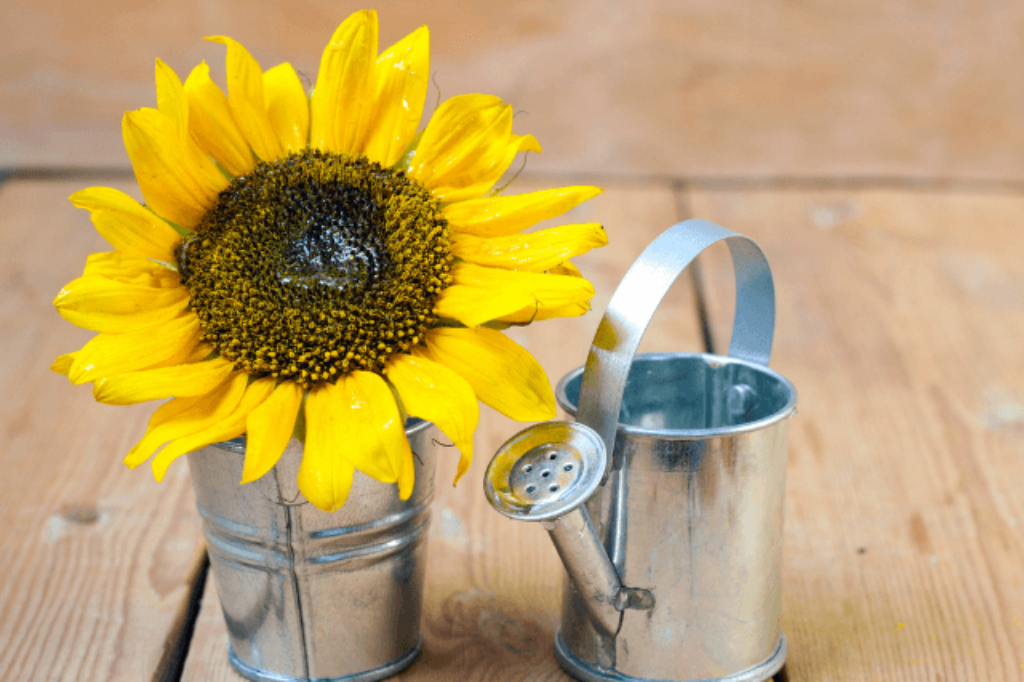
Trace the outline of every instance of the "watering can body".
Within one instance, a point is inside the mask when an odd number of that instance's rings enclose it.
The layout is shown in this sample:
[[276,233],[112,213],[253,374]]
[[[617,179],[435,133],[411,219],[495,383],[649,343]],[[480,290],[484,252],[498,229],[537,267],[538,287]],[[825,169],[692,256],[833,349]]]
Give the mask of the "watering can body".
[[[765,680],[785,662],[786,646],[780,625],[783,518],[788,417],[794,413],[796,397],[789,382],[767,368],[732,358],[699,354],[673,353],[636,356],[624,390],[621,415],[606,480],[585,503],[593,527],[625,587],[650,591],[654,605],[646,609],[624,608],[617,632],[611,637],[595,628],[579,591],[567,576],[561,624],[556,640],[556,654],[563,667],[582,680]],[[556,393],[562,409],[576,417],[582,368],[563,378]]]

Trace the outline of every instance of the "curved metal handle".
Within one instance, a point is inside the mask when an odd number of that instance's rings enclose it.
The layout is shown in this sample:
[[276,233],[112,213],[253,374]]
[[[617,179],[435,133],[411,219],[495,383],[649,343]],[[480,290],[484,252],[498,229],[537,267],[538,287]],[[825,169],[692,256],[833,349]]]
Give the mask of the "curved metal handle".
[[636,350],[654,314],[671,285],[698,255],[710,246],[723,240],[728,243],[735,271],[737,298],[729,356],[764,365],[768,365],[774,328],[775,308],[774,286],[768,262],[760,247],[752,240],[705,220],[692,219],[674,225],[652,242],[630,268],[613,295],[596,333],[584,370],[578,404],[577,420],[594,429],[602,438],[609,454],[613,453],[620,410],[626,381]]

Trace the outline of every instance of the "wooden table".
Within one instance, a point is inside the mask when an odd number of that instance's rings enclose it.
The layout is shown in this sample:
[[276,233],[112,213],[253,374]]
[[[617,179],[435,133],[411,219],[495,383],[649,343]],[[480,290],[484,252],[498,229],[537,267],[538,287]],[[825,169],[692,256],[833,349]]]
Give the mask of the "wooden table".
[[[682,218],[701,216],[758,240],[774,268],[779,310],[772,366],[797,385],[801,405],[791,426],[784,549],[783,626],[791,645],[785,677],[793,681],[1024,681],[1024,86],[1018,77],[1024,46],[1014,29],[1024,18],[1020,3],[765,3],[746,5],[655,0],[623,4],[439,0],[435,3],[381,3],[382,46],[426,22],[432,27],[433,63],[443,95],[493,91],[530,113],[515,123],[546,146],[510,191],[580,183],[600,184],[608,191],[567,218],[605,223],[612,243],[578,262],[597,289],[593,314],[510,332],[542,361],[553,381],[583,362],[600,314],[627,267],[656,235]],[[222,32],[244,41],[267,67],[286,58],[312,74],[331,27],[363,3],[302,0],[260,3],[161,0],[101,4],[14,0],[0,7],[0,258],[0,428],[0,681],[239,682],[225,654],[226,636],[184,459],[157,486],[145,468],[129,472],[119,461],[143,431],[151,407],[109,408],[45,369],[58,354],[80,347],[91,335],[62,321],[49,302],[104,243],[65,198],[86,185],[112,185],[138,196],[119,139],[121,111],[153,104],[151,60],[159,55],[183,74],[202,58],[221,74],[221,49],[197,38]],[[441,461],[429,549],[422,658],[398,679],[413,681],[568,680],[551,655],[563,572],[543,530],[509,521],[490,510],[482,495],[481,475],[494,448],[521,427],[485,408],[476,438],[477,458],[463,483],[454,490],[455,453]],[[727,250],[716,247],[701,259],[698,287],[685,280],[670,294],[641,350],[721,350],[727,346],[733,292]]]
[[[786,512],[783,626],[790,640],[789,680],[1015,680],[1024,677],[1024,495],[1024,278],[1023,197],[1016,193],[949,188],[914,190],[820,182],[783,188],[611,182],[605,194],[577,212],[578,220],[603,219],[615,244],[580,260],[598,290],[594,308],[600,312],[628,265],[658,232],[690,214],[706,217],[755,238],[767,252],[777,280],[779,311],[773,366],[798,386],[800,415],[792,422]],[[64,201],[83,181],[14,179],[0,187],[0,213],[6,249],[0,254],[5,435],[0,501],[0,678],[14,680],[240,680],[226,664],[224,624],[206,562],[186,464],[178,462],[162,485],[119,465],[120,456],[141,433],[149,408],[110,408],[43,369],[59,353],[74,348],[89,335],[62,322],[47,302],[100,243],[86,221]],[[400,680],[564,680],[551,652],[563,572],[544,531],[533,525],[512,523],[488,509],[479,483],[490,452],[520,426],[486,409],[475,441],[479,455],[461,486],[440,485],[434,505],[425,604],[423,657]],[[732,292],[726,249],[703,258],[699,301],[688,281],[671,295],[644,344],[644,350],[700,350],[704,337],[697,303],[707,308],[708,336],[716,349],[726,342]],[[599,317],[597,313],[575,320],[549,322],[513,332],[543,363],[554,380],[582,361]],[[439,481],[451,480],[455,454],[441,461]],[[560,181],[552,177],[520,181],[522,191]]]

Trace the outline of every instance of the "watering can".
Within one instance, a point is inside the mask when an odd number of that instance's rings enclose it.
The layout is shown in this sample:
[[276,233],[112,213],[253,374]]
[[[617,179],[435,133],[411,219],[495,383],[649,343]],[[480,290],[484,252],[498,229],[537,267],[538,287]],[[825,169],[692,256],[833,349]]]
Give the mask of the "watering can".
[[[790,381],[768,368],[774,326],[774,286],[765,255],[751,239],[696,218],[673,226],[650,244],[621,281],[597,330],[586,364],[563,378],[555,392],[561,407],[577,421],[541,423],[516,434],[500,448],[485,473],[485,493],[495,510],[513,519],[540,522],[550,535],[567,572],[561,623],[555,642],[556,659],[570,675],[585,682],[761,682],[772,677],[784,664],[788,646],[780,624],[783,520],[788,418],[796,414],[797,394]],[[735,271],[737,300],[729,355],[666,353],[635,355],[639,342],[669,286],[704,249],[723,240],[729,247]]]

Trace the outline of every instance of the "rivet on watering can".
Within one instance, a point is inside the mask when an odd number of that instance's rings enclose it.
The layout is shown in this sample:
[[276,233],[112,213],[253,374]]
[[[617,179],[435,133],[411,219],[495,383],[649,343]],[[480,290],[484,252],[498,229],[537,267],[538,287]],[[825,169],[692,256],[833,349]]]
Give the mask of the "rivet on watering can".
[[533,426],[515,435],[500,447],[485,473],[485,492],[488,500],[499,513],[516,520],[540,522],[548,533],[596,625],[610,636],[618,630],[623,609],[652,609],[654,600],[650,592],[623,586],[598,537],[583,505],[599,486],[607,463],[606,447],[598,434],[584,424],[567,422],[548,422]]
[[726,393],[726,407],[730,417],[732,420],[745,419],[749,416],[749,412],[756,405],[757,395],[753,388],[746,384],[738,384],[730,387]]

